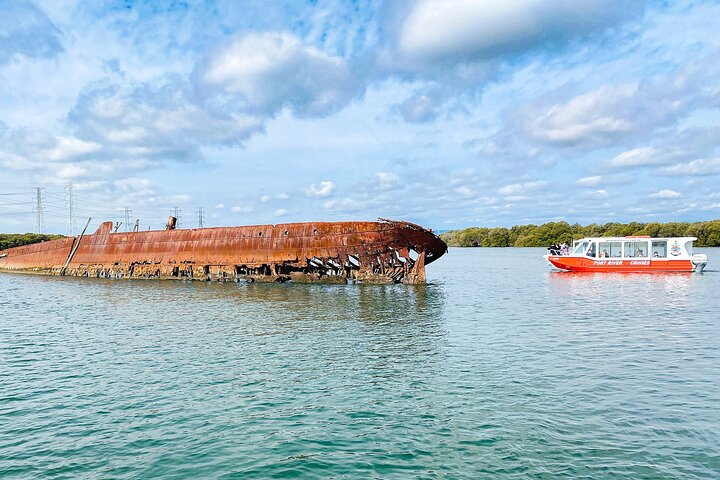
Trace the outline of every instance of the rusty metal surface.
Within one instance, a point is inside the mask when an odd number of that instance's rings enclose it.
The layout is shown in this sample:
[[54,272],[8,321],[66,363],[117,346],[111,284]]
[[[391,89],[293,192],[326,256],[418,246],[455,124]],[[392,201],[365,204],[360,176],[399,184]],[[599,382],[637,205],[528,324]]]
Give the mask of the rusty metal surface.
[[436,260],[448,250],[446,244],[428,229],[406,222],[381,219],[376,222],[319,222],[177,230],[112,233],[112,222],[104,222],[94,234],[51,241],[0,251],[0,269],[55,274],[60,273],[75,243],[80,242],[64,274],[68,275],[118,278],[180,278],[223,281],[244,278],[250,281],[344,283],[348,282],[417,284],[425,282],[425,265]]

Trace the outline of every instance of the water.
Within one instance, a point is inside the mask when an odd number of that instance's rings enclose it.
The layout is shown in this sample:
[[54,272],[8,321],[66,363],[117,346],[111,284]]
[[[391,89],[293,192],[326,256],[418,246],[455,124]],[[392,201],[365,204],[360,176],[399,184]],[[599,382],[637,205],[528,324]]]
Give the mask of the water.
[[711,263],[706,274],[578,274],[551,272],[536,249],[451,249],[450,254],[428,268],[428,286],[330,286],[186,283],[170,281],[100,280],[0,274],[0,478],[41,478],[720,478],[720,249],[707,249]]

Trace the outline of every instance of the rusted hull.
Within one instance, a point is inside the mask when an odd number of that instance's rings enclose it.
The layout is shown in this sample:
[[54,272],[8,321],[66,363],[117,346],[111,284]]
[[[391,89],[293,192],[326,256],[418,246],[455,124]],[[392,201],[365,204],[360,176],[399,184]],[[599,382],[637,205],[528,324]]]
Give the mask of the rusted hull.
[[121,233],[111,233],[112,223],[107,221],[92,235],[72,237],[0,251],[0,270],[111,278],[159,278],[225,281],[243,279],[251,281],[344,283],[348,282],[417,284],[425,282],[425,266],[446,253],[447,245],[429,230],[407,222],[382,220],[375,222],[324,222]]

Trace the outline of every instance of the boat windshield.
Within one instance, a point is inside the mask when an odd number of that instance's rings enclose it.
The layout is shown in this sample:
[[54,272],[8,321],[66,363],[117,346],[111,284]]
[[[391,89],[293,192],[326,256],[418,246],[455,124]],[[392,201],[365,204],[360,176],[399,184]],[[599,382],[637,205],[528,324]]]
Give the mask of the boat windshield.
[[685,244],[685,248],[688,254],[688,255],[692,256],[693,254],[693,241],[687,241]]
[[590,242],[587,241],[583,241],[576,247],[573,253],[576,255],[584,255]]

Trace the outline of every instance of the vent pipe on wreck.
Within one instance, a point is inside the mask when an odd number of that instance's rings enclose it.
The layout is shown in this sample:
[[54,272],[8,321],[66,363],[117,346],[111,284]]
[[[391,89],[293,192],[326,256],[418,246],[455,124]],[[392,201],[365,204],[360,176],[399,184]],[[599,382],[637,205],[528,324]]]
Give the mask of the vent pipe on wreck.
[[177,218],[171,215],[170,217],[169,215],[165,228],[165,230],[173,230],[176,228]]

